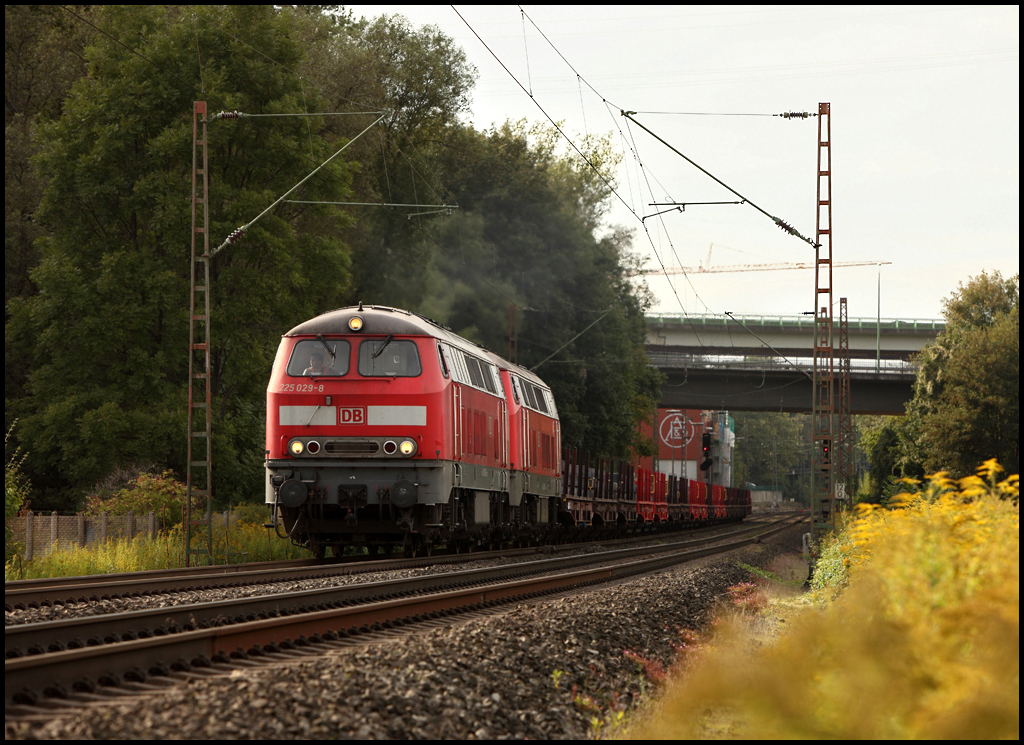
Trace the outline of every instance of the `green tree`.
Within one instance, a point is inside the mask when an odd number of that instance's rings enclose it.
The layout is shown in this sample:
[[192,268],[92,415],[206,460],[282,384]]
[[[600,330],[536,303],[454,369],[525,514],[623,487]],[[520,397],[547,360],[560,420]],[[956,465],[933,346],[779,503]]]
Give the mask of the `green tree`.
[[[463,209],[447,220],[424,229],[422,234],[436,246],[423,308],[462,334],[503,355],[507,353],[511,305],[516,307],[519,364],[536,369],[556,392],[564,443],[600,453],[623,455],[650,447],[638,437],[638,422],[653,411],[661,378],[648,364],[644,355],[646,288],[633,286],[629,278],[634,261],[628,251],[629,232],[604,228],[599,220],[610,191],[588,166],[557,150],[552,132],[540,128],[528,132],[523,124],[506,124],[482,133],[467,126],[450,135],[443,165],[446,182]],[[607,141],[594,140],[586,144],[591,161],[608,170],[614,165]]]
[[[153,462],[184,472],[193,100],[206,98],[213,109],[236,109],[250,113],[299,112],[320,104],[293,72],[303,57],[296,34],[297,12],[289,8],[229,6],[203,8],[204,24],[180,6],[105,6],[92,17],[103,31],[86,51],[90,75],[74,84],[58,121],[40,126],[38,164],[47,184],[40,212],[53,234],[41,242],[42,261],[31,277],[41,293],[10,305],[7,357],[30,369],[26,395],[7,406],[23,416],[23,440],[33,443],[26,465],[38,485],[52,489],[84,488],[120,463]],[[339,237],[346,220],[335,211],[287,205],[270,214],[212,263],[214,493],[237,501],[260,491],[265,383],[279,335],[299,320],[338,303],[348,283],[349,252]],[[323,154],[341,145],[317,137],[316,124],[288,118],[251,123],[245,120],[213,123],[209,131],[211,247],[255,216],[312,169],[309,146]],[[346,195],[351,171],[339,158],[304,187],[306,199],[340,200]]]
[[921,364],[900,442],[904,472],[909,474],[912,464],[917,463],[919,472],[949,471],[956,476],[971,475],[980,463],[995,456],[1010,473],[1019,472],[1019,275],[1004,280],[999,272],[983,273],[962,285],[945,303],[946,331],[920,354]]
[[754,483],[762,487],[774,485],[786,492],[785,498],[798,497],[787,478],[790,469],[799,469],[805,459],[806,446],[803,440],[803,421],[807,416],[782,413],[762,412],[734,412],[737,439],[733,459],[733,480],[735,484]]
[[[41,259],[37,241],[50,233],[37,212],[46,182],[33,161],[38,149],[34,136],[40,124],[53,121],[60,115],[64,100],[72,84],[85,73],[84,48],[93,30],[74,19],[71,13],[90,15],[89,9],[71,5],[69,10],[57,6],[35,5],[6,5],[5,10],[5,324],[9,317],[8,306],[13,299],[32,296],[37,291],[30,275]],[[27,368],[17,360],[12,364],[5,364],[5,400],[22,398],[26,394]],[[10,429],[14,416],[11,407],[6,406],[6,426]]]
[[[353,201],[369,203],[450,204],[458,200],[449,187],[442,163],[446,152],[459,142],[458,120],[467,114],[476,71],[453,40],[434,26],[415,27],[398,14],[358,20],[333,8],[328,12],[310,12],[304,17],[303,32],[307,53],[302,73],[320,92],[330,110],[344,112],[383,110],[388,114],[378,129],[354,145],[351,158],[361,163],[353,182]],[[434,218],[419,216],[412,222],[407,214],[429,212],[426,208],[343,207],[359,222],[343,235],[353,251],[353,281],[347,298],[352,302],[363,299],[417,309],[427,292],[422,268],[437,248],[418,231]],[[326,126],[338,128],[346,117],[337,117]]]
[[915,435],[909,417],[864,416],[857,418],[857,426],[860,439],[859,447],[863,450],[870,468],[870,483],[867,489],[867,493],[862,495],[862,501],[877,503],[881,502],[887,487],[895,479],[905,477],[919,478],[923,473],[915,456],[909,454],[911,443],[915,442]]
[[[385,123],[302,188],[307,200],[460,204],[451,218],[375,208],[279,207],[212,262],[215,494],[235,502],[261,490],[265,380],[279,335],[300,320],[358,299],[418,309],[497,351],[507,350],[509,305],[519,306],[519,362],[536,366],[557,391],[566,442],[608,454],[650,447],[639,440],[637,422],[653,410],[659,378],[643,357],[645,288],[633,286],[628,232],[602,224],[609,193],[606,181],[574,157],[560,152],[553,132],[508,125],[482,133],[463,122],[476,72],[456,44],[434,27],[415,28],[399,16],[359,20],[333,6],[134,6],[77,8],[99,31],[63,14],[8,9],[8,41],[54,27],[15,65],[8,45],[8,72],[45,67],[50,47],[72,50],[30,123],[8,133],[8,160],[22,165],[8,211],[9,234],[22,252],[29,280],[8,293],[5,358],[7,418],[23,417],[17,434],[31,453],[24,465],[37,488],[39,506],[67,508],[54,494],[79,494],[122,467],[145,462],[184,473],[187,353],[192,101],[208,100],[211,111],[236,109],[250,113],[389,110]],[[223,120],[209,125],[211,244],[248,221],[373,118]],[[593,138],[585,147],[606,178],[613,166],[608,142]],[[8,98],[28,101],[9,73]]]
[[[42,195],[43,183],[32,161],[35,154],[34,131],[39,123],[51,121],[59,116],[66,96],[72,84],[85,73],[84,46],[91,35],[91,29],[73,19],[69,12],[56,6],[34,5],[29,6],[7,5],[5,9],[5,304],[13,298],[33,294],[35,289],[29,275],[40,259],[34,242],[47,231],[35,214]],[[72,6],[75,13],[89,13],[83,8]]]

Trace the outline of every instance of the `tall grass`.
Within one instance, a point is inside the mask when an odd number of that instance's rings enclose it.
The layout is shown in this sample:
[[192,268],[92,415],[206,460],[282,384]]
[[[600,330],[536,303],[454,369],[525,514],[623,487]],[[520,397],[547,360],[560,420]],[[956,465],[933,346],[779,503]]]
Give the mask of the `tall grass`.
[[1018,477],[997,481],[998,465],[989,460],[975,476],[955,482],[940,473],[896,496],[889,508],[862,507],[832,547],[833,583],[819,589],[820,606],[809,605],[783,637],[763,648],[752,645],[740,619],[723,624],[709,650],[671,685],[655,720],[629,733],[639,739],[717,736],[771,738],[1019,738],[1019,540]]
[[[183,567],[185,554],[182,528],[178,526],[153,538],[140,536],[131,540],[118,539],[83,547],[73,545],[56,547],[26,563],[17,557],[5,565],[5,581],[24,579],[102,574]],[[243,508],[231,515],[226,529],[219,515],[215,516],[212,535],[213,563],[219,564],[302,558],[309,558],[309,552],[275,536],[259,523],[252,521],[254,511]],[[207,547],[205,528],[193,532],[192,547]],[[192,559],[192,565],[208,563],[207,556],[201,555]]]

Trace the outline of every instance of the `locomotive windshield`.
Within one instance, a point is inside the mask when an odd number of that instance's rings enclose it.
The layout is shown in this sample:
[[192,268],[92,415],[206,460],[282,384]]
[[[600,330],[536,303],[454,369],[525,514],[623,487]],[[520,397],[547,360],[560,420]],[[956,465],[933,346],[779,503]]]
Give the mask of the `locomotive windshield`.
[[419,376],[422,370],[417,347],[413,341],[403,340],[396,340],[390,337],[379,339],[369,339],[360,343],[358,359],[358,373],[363,376],[380,376],[413,377]]
[[351,346],[346,340],[326,339],[322,340],[301,340],[295,345],[286,371],[289,376],[303,377],[340,376],[348,373]]

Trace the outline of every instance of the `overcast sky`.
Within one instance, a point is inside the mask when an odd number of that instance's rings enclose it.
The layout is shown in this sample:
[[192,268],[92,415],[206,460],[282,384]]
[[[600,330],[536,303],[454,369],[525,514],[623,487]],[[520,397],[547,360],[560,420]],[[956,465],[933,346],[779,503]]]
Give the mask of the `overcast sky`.
[[[610,135],[623,156],[616,201],[608,216],[609,223],[634,228],[633,248],[651,268],[681,266],[714,266],[813,261],[814,248],[782,231],[750,205],[695,206],[645,221],[650,240],[637,217],[659,211],[650,202],[732,201],[737,198],[620,115],[619,111],[760,114],[817,110],[820,101],[832,104],[834,261],[890,261],[892,265],[835,269],[835,301],[848,296],[850,317],[875,317],[880,270],[882,317],[935,318],[959,283],[987,269],[1009,276],[1019,273],[1019,7],[925,7],[521,6],[478,6],[352,6],[357,17],[401,13],[416,25],[435,24],[457,41],[479,73],[471,119],[480,129],[509,120],[547,121],[541,107],[574,138],[585,133]],[[817,119],[790,121],[777,117],[637,113],[636,119],[752,202],[814,238]],[[797,314],[813,309],[813,272],[805,270],[673,276],[647,277],[659,313]],[[506,72],[473,31],[493,50]],[[525,94],[509,72],[534,95]]]

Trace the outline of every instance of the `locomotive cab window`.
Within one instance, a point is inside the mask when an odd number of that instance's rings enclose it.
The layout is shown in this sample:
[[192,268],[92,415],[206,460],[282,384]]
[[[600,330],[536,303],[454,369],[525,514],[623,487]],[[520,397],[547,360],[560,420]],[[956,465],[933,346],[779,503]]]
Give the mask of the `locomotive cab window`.
[[325,339],[323,343],[318,339],[300,341],[295,344],[286,371],[290,377],[309,377],[342,376],[348,373],[351,346],[348,341],[336,339]]
[[449,378],[449,371],[447,363],[445,357],[445,353],[440,344],[436,345],[442,373],[445,379]]
[[422,371],[419,354],[415,342],[407,340],[395,340],[389,336],[381,339],[369,339],[360,343],[358,358],[358,373],[363,376],[418,377]]

